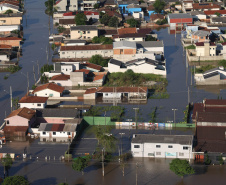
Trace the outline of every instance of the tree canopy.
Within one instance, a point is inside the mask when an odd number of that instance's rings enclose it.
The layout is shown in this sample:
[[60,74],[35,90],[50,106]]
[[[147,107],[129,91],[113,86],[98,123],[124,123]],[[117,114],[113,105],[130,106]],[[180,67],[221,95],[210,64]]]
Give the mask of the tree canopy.
[[139,27],[140,26],[140,22],[139,21],[134,19],[135,18],[130,18],[132,19],[127,20],[127,22],[130,26],[131,27]]
[[108,25],[110,27],[118,27],[119,21],[117,17],[114,16],[110,18]]
[[91,159],[90,156],[86,156],[82,157],[79,157],[74,159],[72,165],[72,169],[76,171],[82,172],[82,176],[83,175],[84,169],[87,167],[90,160]]
[[75,16],[75,21],[76,25],[86,25],[87,18],[85,14],[80,12]]
[[97,54],[98,55],[93,55],[89,61],[91,63],[93,63],[99,65],[103,67],[107,67],[108,65],[108,60],[103,58],[102,56]]
[[157,41],[157,38],[153,37],[152,35],[148,35],[145,39],[145,41]]
[[5,157],[1,159],[1,162],[4,168],[4,178],[5,176],[5,170],[7,172],[7,176],[8,176],[8,172],[11,167],[13,163],[13,161],[9,154],[5,154],[7,155]]
[[92,43],[97,43],[108,44],[112,44],[113,42],[113,40],[111,38],[102,36],[99,37],[95,36],[94,38],[93,36]]
[[156,0],[154,4],[153,4],[155,12],[157,13],[161,13],[163,11],[166,4],[164,1],[165,0]]
[[3,182],[2,185],[29,185],[29,183],[27,179],[25,177],[21,176],[12,176],[10,177],[6,177]]
[[50,15],[54,15],[52,14],[56,11],[53,6],[55,4],[55,0],[47,0],[45,3],[46,8],[45,13],[46,11],[46,14]]
[[185,175],[194,174],[195,172],[194,170],[190,165],[187,160],[183,160],[176,158],[178,159],[173,159],[171,163],[170,164],[170,170],[174,172],[177,175],[181,177],[183,177]]
[[9,9],[3,14],[9,14],[14,12],[10,9]]
[[101,24],[104,24],[106,27],[108,25],[111,17],[107,14],[104,14],[100,19]]

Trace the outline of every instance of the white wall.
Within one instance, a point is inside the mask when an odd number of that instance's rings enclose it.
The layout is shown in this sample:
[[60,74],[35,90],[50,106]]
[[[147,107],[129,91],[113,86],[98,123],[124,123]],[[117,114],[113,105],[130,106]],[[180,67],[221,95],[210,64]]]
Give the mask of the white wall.
[[[132,143],[131,146],[131,150],[134,157],[148,157],[167,158],[187,158],[185,159],[193,158],[192,149],[192,145],[182,145],[178,144],[162,143],[146,143],[142,144],[136,143],[138,144]],[[134,148],[134,145],[140,145],[140,148]],[[170,153],[174,156],[167,156],[167,153]],[[173,146],[173,148],[168,148],[169,145]],[[156,145],[160,145],[160,148],[157,148]],[[188,149],[183,149],[183,147],[188,147]],[[152,152],[153,156],[148,155]]]
[[144,41],[144,38],[142,37],[138,37],[134,38],[115,38],[114,41],[116,41],[116,42],[125,40],[126,41],[136,42],[140,42]]
[[[20,108],[27,107],[28,108],[35,109],[39,108],[40,109],[44,109],[46,105],[45,103],[23,103],[19,103]],[[38,104],[42,105],[40,106],[38,106]]]
[[0,61],[9,61],[9,59],[7,55],[0,55]]
[[121,93],[103,93],[103,99],[109,99],[110,98],[111,99],[116,98],[117,99],[121,99]]
[[73,66],[71,65],[61,65],[61,72],[65,74],[70,75],[70,74],[73,70]]
[[57,81],[53,80],[50,79],[49,82],[52,83],[52,82],[56,83],[56,84],[64,87],[68,86],[68,87],[72,86],[72,81],[70,80],[55,80]]
[[7,26],[3,25],[1,26],[0,27],[0,32],[12,31],[15,30],[20,30],[20,25],[11,25]]
[[[68,132],[56,132],[55,131],[56,135],[53,135],[53,131],[46,131],[46,133],[44,136],[43,132],[40,132],[40,137],[50,137],[51,135],[52,138],[59,137],[68,137],[68,135],[69,137]],[[73,132],[70,132],[70,135],[71,137]],[[74,136],[76,135],[76,132],[74,132]]]
[[62,95],[60,93],[49,89],[45,89],[40,91],[39,91],[35,93],[35,96],[46,97],[59,97]]
[[135,19],[139,19],[144,17],[144,13],[142,12],[133,12],[133,16]]

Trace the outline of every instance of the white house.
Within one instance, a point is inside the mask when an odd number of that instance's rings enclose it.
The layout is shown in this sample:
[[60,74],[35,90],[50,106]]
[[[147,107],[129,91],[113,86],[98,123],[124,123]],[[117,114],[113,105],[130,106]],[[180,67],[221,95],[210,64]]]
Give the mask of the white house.
[[196,44],[195,42],[196,48],[196,56],[216,56],[216,47],[217,47],[215,43],[209,42],[197,42]]
[[8,10],[12,10],[14,14],[15,13],[19,12],[19,7],[16,5],[5,3],[1,3],[0,6],[0,13],[3,13],[7,11]]
[[63,124],[57,124],[45,123],[41,123],[39,128],[38,130],[40,133],[40,138],[42,138],[42,141],[56,141],[57,139],[62,142],[63,141],[69,142],[67,141],[71,140],[70,141],[76,136],[76,132],[77,124],[69,124],[71,123]]
[[21,98],[18,104],[19,104],[20,108],[26,107],[32,109],[44,109],[47,103],[48,97],[41,97],[35,96],[25,95],[25,96]]
[[42,85],[35,88],[36,89],[32,92],[35,96],[44,97],[61,97],[63,93],[64,89],[64,87],[62,87],[56,84],[52,83],[49,83]]
[[108,64],[108,70],[110,73],[115,72],[124,72],[128,70],[129,69],[134,70],[132,71],[136,73],[151,74],[149,73],[154,74],[166,76],[166,68],[164,63],[158,61],[145,58],[141,58],[143,59],[136,59],[131,61],[125,62],[125,63],[115,59],[111,59]]
[[193,152],[192,154],[193,146],[193,136],[191,135],[162,135],[142,134],[134,134],[133,137],[131,145],[131,150],[133,157],[146,157],[167,158],[178,158],[189,159],[193,159]]
[[217,48],[216,49],[218,53],[219,51],[219,55],[221,55],[226,56],[226,42],[222,42],[224,43],[219,43],[217,44]]

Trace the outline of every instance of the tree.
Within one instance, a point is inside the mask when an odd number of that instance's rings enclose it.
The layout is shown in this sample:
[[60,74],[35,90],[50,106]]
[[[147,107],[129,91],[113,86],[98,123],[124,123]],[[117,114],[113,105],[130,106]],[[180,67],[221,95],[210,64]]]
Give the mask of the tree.
[[14,12],[10,9],[9,9],[3,14],[10,14]]
[[174,172],[177,175],[183,178],[185,176],[183,175],[194,174],[195,172],[193,168],[192,168],[187,160],[183,160],[176,158],[175,160],[174,158],[170,164],[170,170]]
[[110,27],[118,27],[119,21],[117,17],[114,16],[110,18],[108,25]]
[[2,185],[29,185],[29,183],[27,179],[25,177],[21,176],[12,176],[10,177],[6,177],[3,182]]
[[19,99],[21,98],[18,97],[16,98],[12,98],[13,110],[17,110],[19,107],[18,102],[19,104]]
[[87,167],[90,160],[91,159],[90,156],[87,156],[83,157],[79,157],[74,159],[72,165],[72,169],[76,171],[82,172],[82,176],[84,173],[84,169]]
[[215,12],[215,16],[216,14],[218,18],[219,17],[222,15],[218,12]]
[[131,27],[139,27],[140,26],[140,22],[139,21],[134,19],[135,18],[130,18],[132,19],[127,20],[127,22],[130,26]]
[[5,177],[5,172],[7,172],[7,176],[8,176],[9,170],[11,167],[13,163],[13,161],[9,154],[5,154],[7,155],[5,157],[1,159],[1,162],[4,168],[4,179]]
[[89,61],[91,63],[98,64],[96,65],[101,65],[103,67],[107,67],[108,63],[108,61],[102,57],[103,56],[96,54],[98,55],[93,55]]
[[94,9],[97,9],[101,6],[99,5],[101,4],[97,3],[95,4],[94,5]]
[[67,29],[65,28],[61,26],[60,25],[57,29],[59,33],[62,33]]
[[211,159],[210,161],[209,157],[207,153],[205,156],[205,161],[203,162],[207,165],[210,165],[211,163]]
[[220,166],[221,165],[225,164],[224,163],[224,159],[223,161],[222,153],[219,157]]
[[148,35],[145,39],[145,41],[157,41],[157,38],[153,37],[152,35]]
[[124,178],[125,168],[127,167],[127,163],[128,159],[132,158],[131,157],[131,154],[127,153],[123,154],[121,154],[120,159],[120,169],[122,170],[123,176]]
[[80,12],[75,16],[75,21],[76,25],[86,25],[87,18],[85,14]]
[[162,11],[163,11],[166,4],[163,0],[156,0],[154,4],[153,4],[155,12],[158,13],[162,13]]
[[107,14],[106,14],[101,17],[103,18],[100,18],[101,25],[102,24],[106,25],[105,26],[109,24],[109,21],[111,17]]
[[57,10],[54,8],[55,0],[47,0],[45,3],[46,8],[45,13],[49,15],[53,15],[53,13]]

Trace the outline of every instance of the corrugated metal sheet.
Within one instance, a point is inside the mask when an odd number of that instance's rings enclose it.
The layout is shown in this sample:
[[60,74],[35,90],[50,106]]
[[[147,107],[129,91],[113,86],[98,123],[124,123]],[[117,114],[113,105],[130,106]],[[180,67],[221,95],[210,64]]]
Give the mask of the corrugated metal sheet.
[[46,131],[51,131],[52,127],[53,124],[47,124],[45,130]]
[[47,123],[41,123],[39,127],[38,131],[44,131],[46,127]]
[[53,124],[51,131],[58,131],[58,129],[60,125],[61,124]]
[[60,124],[57,131],[63,131],[65,124]]
[[70,130],[71,124],[65,124],[63,131],[66,132],[69,130]]

